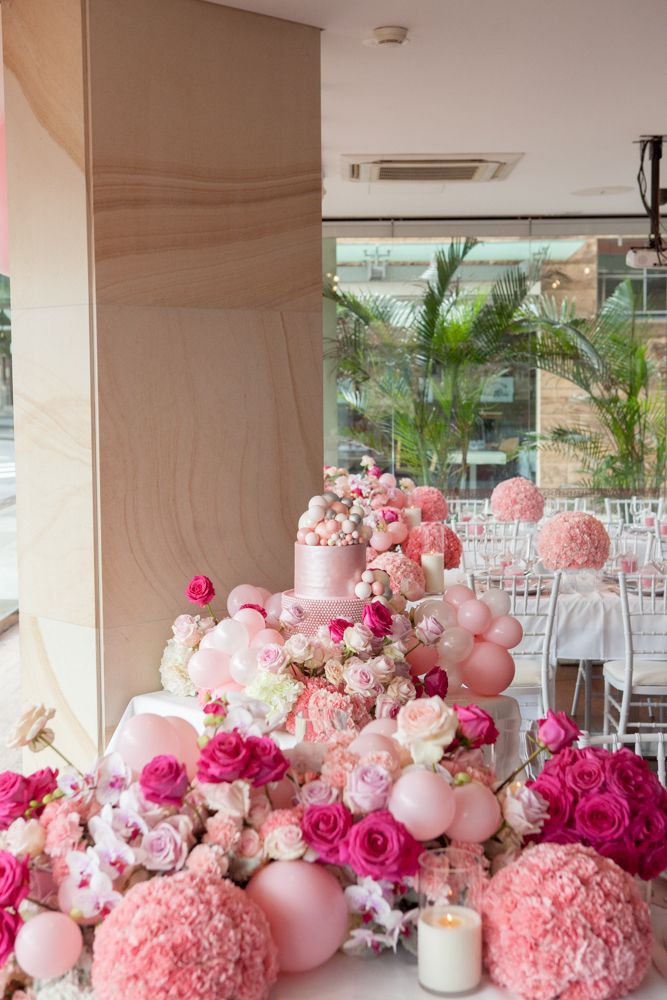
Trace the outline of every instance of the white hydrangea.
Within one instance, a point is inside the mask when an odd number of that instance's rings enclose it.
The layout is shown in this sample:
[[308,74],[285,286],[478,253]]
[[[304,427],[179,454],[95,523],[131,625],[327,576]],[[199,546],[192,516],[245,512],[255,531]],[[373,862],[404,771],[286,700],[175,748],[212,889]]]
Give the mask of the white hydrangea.
[[181,645],[173,637],[166,644],[160,665],[160,676],[163,689],[170,693],[180,696],[195,696],[196,690],[187,672],[187,665],[194,649]]
[[283,722],[303,689],[303,684],[286,675],[277,675],[264,671],[259,671],[255,678],[246,689],[246,695],[265,703],[268,707],[269,723],[271,729]]

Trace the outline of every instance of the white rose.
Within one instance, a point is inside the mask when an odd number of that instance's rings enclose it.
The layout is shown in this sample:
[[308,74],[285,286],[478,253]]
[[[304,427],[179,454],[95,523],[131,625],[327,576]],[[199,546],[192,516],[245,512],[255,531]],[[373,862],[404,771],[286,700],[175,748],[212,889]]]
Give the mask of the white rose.
[[324,674],[327,681],[337,687],[342,683],[344,668],[342,663],[336,659],[328,659],[324,666]]
[[185,647],[190,648],[197,646],[201,638],[201,633],[196,618],[190,615],[184,614],[177,617],[172,626],[172,630],[174,637],[179,644]]
[[397,730],[394,738],[400,743],[408,748],[415,763],[430,766],[440,760],[444,749],[450,745],[456,736],[458,724],[458,717],[455,711],[447,706],[442,698],[434,696],[430,698],[414,699],[403,705],[397,716]]
[[519,836],[524,837],[539,832],[548,815],[548,804],[540,795],[521,782],[515,782],[505,788],[502,798],[501,804],[504,820]]
[[351,658],[347,663],[344,670],[345,689],[349,693],[367,695],[376,693],[378,689],[379,683],[370,665],[356,658]]
[[10,731],[6,740],[6,747],[12,749],[27,746],[34,751],[44,749],[46,745],[43,741],[53,742],[54,736],[53,730],[47,728],[48,722],[55,716],[55,709],[47,709],[44,704],[29,706],[23,713],[15,725]]
[[346,628],[343,635],[344,642],[347,647],[357,652],[365,652],[371,649],[374,636],[370,629],[364,624],[358,623],[353,626]]
[[45,830],[37,819],[30,819],[16,818],[8,828],[5,835],[5,841],[6,849],[17,857],[27,856],[33,859],[42,853],[46,837]]
[[399,701],[402,705],[416,698],[416,689],[414,683],[407,677],[397,676],[392,679],[387,687],[387,695],[394,700]]
[[368,661],[368,666],[378,681],[385,683],[391,680],[394,676],[396,668],[393,660],[389,657],[385,655],[381,655]]
[[290,660],[297,663],[304,663],[312,655],[312,648],[310,640],[304,634],[297,633],[288,639],[283,647]]
[[307,846],[303,839],[300,825],[291,824],[277,827],[266,836],[264,843],[264,850],[267,857],[276,860],[295,860],[302,857],[306,853]]

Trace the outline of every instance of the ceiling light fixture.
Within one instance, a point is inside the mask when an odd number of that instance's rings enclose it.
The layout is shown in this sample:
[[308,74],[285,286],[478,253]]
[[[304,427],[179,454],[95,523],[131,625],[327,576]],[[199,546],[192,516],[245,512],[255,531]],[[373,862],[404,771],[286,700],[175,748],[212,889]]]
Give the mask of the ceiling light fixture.
[[408,28],[401,26],[381,26],[373,29],[372,36],[363,40],[364,45],[370,47],[381,46],[390,48],[395,47],[399,47],[408,41]]

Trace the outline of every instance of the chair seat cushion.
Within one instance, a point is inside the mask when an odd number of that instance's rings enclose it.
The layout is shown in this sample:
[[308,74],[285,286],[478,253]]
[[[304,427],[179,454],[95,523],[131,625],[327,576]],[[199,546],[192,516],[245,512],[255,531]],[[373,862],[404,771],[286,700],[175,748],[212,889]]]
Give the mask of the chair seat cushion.
[[[667,688],[667,660],[647,660],[635,659],[633,665],[633,688],[645,686],[658,686],[663,685]],[[625,671],[625,661],[620,659],[607,661],[604,665],[603,675],[618,686],[623,686]]]
[[509,690],[516,687],[541,687],[541,660],[537,657],[515,657],[515,675]]

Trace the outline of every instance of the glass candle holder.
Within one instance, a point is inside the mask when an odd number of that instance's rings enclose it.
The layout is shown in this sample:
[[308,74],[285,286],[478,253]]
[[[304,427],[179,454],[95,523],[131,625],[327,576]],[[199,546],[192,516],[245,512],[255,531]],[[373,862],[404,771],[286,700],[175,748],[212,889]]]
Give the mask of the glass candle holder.
[[482,973],[482,922],[480,913],[482,894],[482,872],[479,864],[462,860],[460,850],[452,848],[425,851],[420,857],[418,876],[419,909],[418,938],[418,971],[420,984],[425,990],[438,995],[457,995],[474,989],[480,984]]

